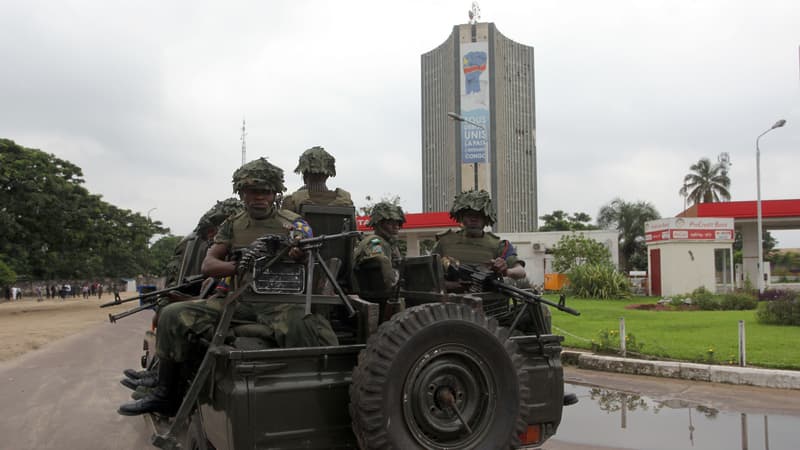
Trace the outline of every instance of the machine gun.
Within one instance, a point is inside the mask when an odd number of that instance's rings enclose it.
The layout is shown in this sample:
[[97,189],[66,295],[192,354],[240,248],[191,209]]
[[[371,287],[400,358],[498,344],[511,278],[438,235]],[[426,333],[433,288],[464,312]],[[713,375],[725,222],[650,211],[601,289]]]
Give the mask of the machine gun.
[[[240,275],[253,271],[253,280],[259,279],[261,270],[269,267],[278,260],[286,255],[291,248],[295,247],[307,252],[306,273],[306,314],[311,314],[313,271],[315,263],[320,267],[351,316],[355,315],[355,310],[347,296],[337,282],[335,277],[330,269],[319,253],[321,247],[328,241],[339,239],[349,239],[362,236],[360,231],[350,231],[302,239],[292,239],[284,236],[268,235],[260,238],[241,254],[237,266],[237,271]],[[262,259],[270,259],[264,264],[255,264]]]
[[187,288],[203,282],[208,278],[203,275],[194,275],[186,278],[184,283],[182,284],[159,290],[140,294],[140,295],[122,300],[116,300],[99,305],[103,308],[138,300],[142,300],[142,305],[117,314],[109,314],[109,319],[112,324],[120,319],[154,307],[160,295],[167,294]]
[[482,270],[477,265],[463,264],[449,264],[446,270],[445,277],[448,281],[457,281],[467,284],[471,292],[498,292],[508,295],[518,301],[523,302],[523,306],[516,315],[509,329],[514,330],[529,305],[537,305],[544,304],[578,317],[581,313],[566,306],[564,294],[557,303],[550,302],[537,293],[521,289],[503,282],[502,276],[490,270]]

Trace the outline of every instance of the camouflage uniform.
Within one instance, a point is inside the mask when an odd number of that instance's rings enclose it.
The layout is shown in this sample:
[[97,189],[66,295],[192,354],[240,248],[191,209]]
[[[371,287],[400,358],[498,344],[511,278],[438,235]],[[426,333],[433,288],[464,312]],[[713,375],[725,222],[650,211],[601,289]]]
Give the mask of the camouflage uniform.
[[[452,258],[460,262],[485,266],[490,261],[496,258],[503,258],[510,269],[517,264],[525,265],[524,261],[519,259],[515,248],[511,243],[490,232],[484,231],[480,237],[469,236],[463,228],[454,232],[450,230],[440,233],[436,236],[437,242],[431,252],[440,255],[444,258]],[[482,213],[486,218],[488,225],[495,224],[495,216],[489,193],[483,190],[477,191],[473,190],[458,194],[450,211],[450,217],[462,223],[464,212],[471,211]],[[536,330],[533,326],[533,318],[529,312],[518,322],[518,329],[529,331]],[[547,306],[540,305],[548,333],[550,328],[550,318],[551,314]],[[511,285],[523,282],[514,280]]]
[[[259,322],[272,330],[270,344],[282,347],[337,345],[336,337],[328,321],[315,313],[305,318],[303,305],[246,304],[241,302],[235,309],[232,323]],[[223,310],[220,299],[211,298],[206,300],[196,300],[171,304],[162,310],[157,331],[157,355],[178,362],[187,361],[196,349],[193,337],[202,336],[209,340]],[[273,207],[265,218],[253,219],[245,210],[229,218],[223,223],[214,239],[214,243],[227,245],[231,256],[233,252],[249,247],[252,242],[265,235],[285,235],[292,231],[311,234],[308,225],[301,217],[291,211],[279,210]],[[284,191],[282,171],[262,158],[242,166],[234,175],[234,190],[239,191],[250,186],[264,188],[277,193]]]
[[366,299],[384,299],[392,296],[399,278],[398,270],[402,261],[402,257],[396,237],[383,235],[377,225],[383,220],[394,220],[399,222],[401,226],[405,221],[404,213],[400,207],[387,202],[380,202],[373,207],[368,225],[376,230],[376,234],[364,237],[357,245],[354,254],[354,271],[359,287],[359,295]]
[[[516,249],[511,243],[490,232],[483,232],[482,236],[476,237],[468,236],[463,228],[461,230],[455,231],[449,230],[436,235],[437,241],[431,252],[443,257],[454,258],[459,261],[469,264],[485,265],[489,261],[499,257],[505,259],[509,268],[520,262],[524,267],[524,262],[517,257]],[[484,214],[489,225],[495,224],[495,215],[488,192],[482,190],[463,192],[457,195],[449,215],[457,221],[461,222],[466,211],[474,211]]]
[[[308,186],[304,186],[284,198],[281,207],[299,214],[301,205],[306,204],[332,206],[353,206],[350,193],[343,189],[330,190],[326,188],[319,190],[310,190]],[[300,157],[295,173],[302,174],[319,174],[328,177],[336,177],[335,158],[327,152],[322,147],[316,146],[305,151]]]

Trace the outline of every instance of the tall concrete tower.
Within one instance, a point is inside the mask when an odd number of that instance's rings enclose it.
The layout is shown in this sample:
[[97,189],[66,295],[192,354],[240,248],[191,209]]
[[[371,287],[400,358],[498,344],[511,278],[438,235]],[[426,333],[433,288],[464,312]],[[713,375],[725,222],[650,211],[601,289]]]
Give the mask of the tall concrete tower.
[[506,39],[492,23],[471,23],[456,26],[446,41],[421,57],[422,103],[422,154],[423,212],[448,211],[456,193],[474,188],[485,189],[491,193],[498,217],[494,230],[500,232],[534,232],[538,227],[534,65],[534,48]]

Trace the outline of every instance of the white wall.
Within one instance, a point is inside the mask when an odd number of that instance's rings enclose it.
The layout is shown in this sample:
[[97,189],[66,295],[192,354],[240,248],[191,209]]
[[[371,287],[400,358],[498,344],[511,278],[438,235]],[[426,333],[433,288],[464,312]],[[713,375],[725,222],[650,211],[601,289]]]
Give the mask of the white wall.
[[669,296],[688,293],[702,286],[711,292],[716,292],[715,265],[714,253],[716,249],[730,249],[732,245],[712,242],[666,242],[659,244],[652,244],[648,246],[648,263],[650,259],[649,254],[653,249],[660,249],[661,267],[661,286],[662,296]]

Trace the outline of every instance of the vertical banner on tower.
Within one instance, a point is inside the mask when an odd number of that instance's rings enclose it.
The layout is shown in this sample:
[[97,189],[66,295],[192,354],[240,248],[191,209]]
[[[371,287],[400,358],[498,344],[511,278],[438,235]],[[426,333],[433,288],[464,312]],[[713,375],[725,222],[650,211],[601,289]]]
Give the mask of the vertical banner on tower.
[[461,87],[460,108],[461,114],[468,122],[461,122],[461,162],[467,164],[488,162],[490,119],[489,67],[488,62],[488,41],[479,42],[461,43],[460,47],[461,57]]

